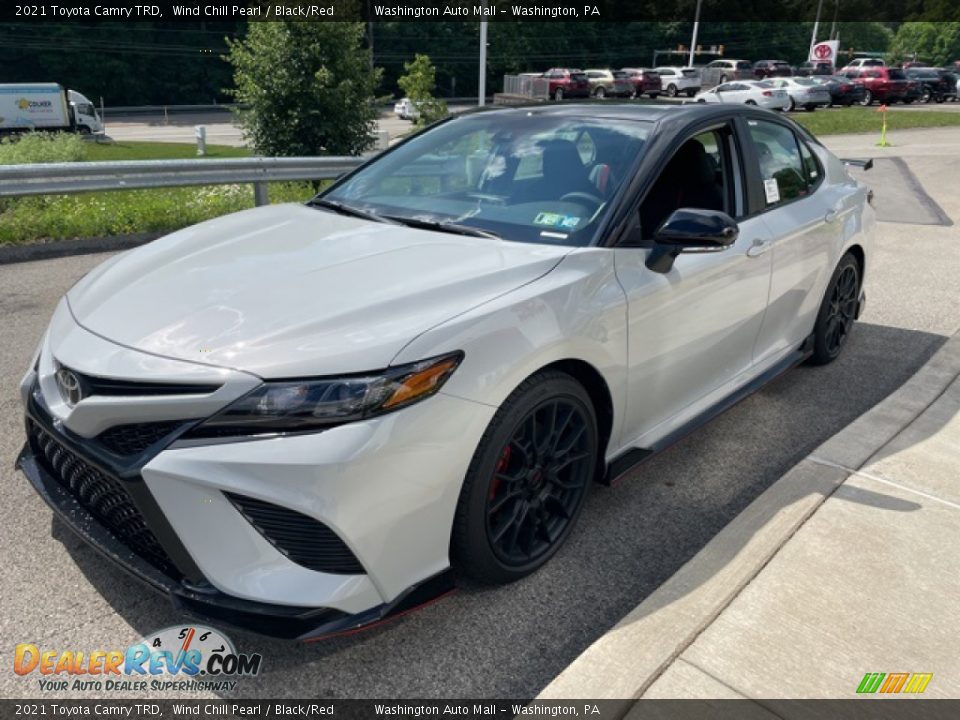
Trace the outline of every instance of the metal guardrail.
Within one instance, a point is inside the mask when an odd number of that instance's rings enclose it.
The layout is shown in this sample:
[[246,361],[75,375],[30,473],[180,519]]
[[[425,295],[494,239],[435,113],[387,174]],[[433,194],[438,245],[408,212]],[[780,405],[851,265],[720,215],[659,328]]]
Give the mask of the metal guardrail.
[[60,163],[0,166],[0,198],[53,194],[70,194],[86,192],[229,184],[253,184],[256,206],[268,204],[267,182],[333,179],[359,166],[369,157],[330,156],[324,157],[205,159]]

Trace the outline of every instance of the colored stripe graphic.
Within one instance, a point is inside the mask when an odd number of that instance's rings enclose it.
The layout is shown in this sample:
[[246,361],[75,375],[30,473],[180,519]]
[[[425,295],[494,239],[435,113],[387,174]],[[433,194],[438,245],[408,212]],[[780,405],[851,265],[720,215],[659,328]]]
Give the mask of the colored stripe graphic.
[[856,692],[860,694],[871,694],[875,693],[888,694],[908,693],[913,694],[923,693],[933,677],[933,673],[868,673],[863,676]]

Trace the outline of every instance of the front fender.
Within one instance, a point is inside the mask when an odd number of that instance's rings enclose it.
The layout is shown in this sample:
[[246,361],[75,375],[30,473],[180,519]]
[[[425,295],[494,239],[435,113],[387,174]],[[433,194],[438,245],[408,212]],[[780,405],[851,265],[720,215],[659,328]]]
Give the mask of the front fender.
[[613,421],[607,458],[619,450],[626,399],[627,361],[627,324],[625,295],[614,274],[613,253],[605,248],[583,248],[571,252],[551,272],[537,280],[429,330],[404,347],[391,363],[399,364],[455,350],[464,351],[464,361],[443,388],[442,393],[498,407],[522,381],[543,367],[562,360],[579,360],[592,366],[604,378],[613,401]]

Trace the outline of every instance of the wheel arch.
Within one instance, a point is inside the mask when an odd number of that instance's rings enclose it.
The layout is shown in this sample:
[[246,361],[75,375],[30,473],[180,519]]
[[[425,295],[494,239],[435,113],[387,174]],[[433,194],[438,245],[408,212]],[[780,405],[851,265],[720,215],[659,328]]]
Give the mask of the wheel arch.
[[613,430],[614,412],[613,396],[605,378],[594,366],[584,360],[573,358],[567,358],[552,362],[538,369],[534,374],[545,371],[556,370],[567,374],[583,386],[590,398],[596,415],[600,451],[597,458],[598,464],[595,480],[601,478],[605,469],[605,453],[609,446]]

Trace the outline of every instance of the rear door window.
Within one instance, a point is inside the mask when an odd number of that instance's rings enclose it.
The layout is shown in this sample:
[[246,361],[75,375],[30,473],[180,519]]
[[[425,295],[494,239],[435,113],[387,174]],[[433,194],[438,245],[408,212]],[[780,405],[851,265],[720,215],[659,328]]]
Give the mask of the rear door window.
[[798,140],[791,130],[778,123],[760,120],[749,120],[747,126],[757,155],[764,193],[766,207],[770,208],[796,199],[806,195],[809,189],[808,183],[809,171],[801,156]]

